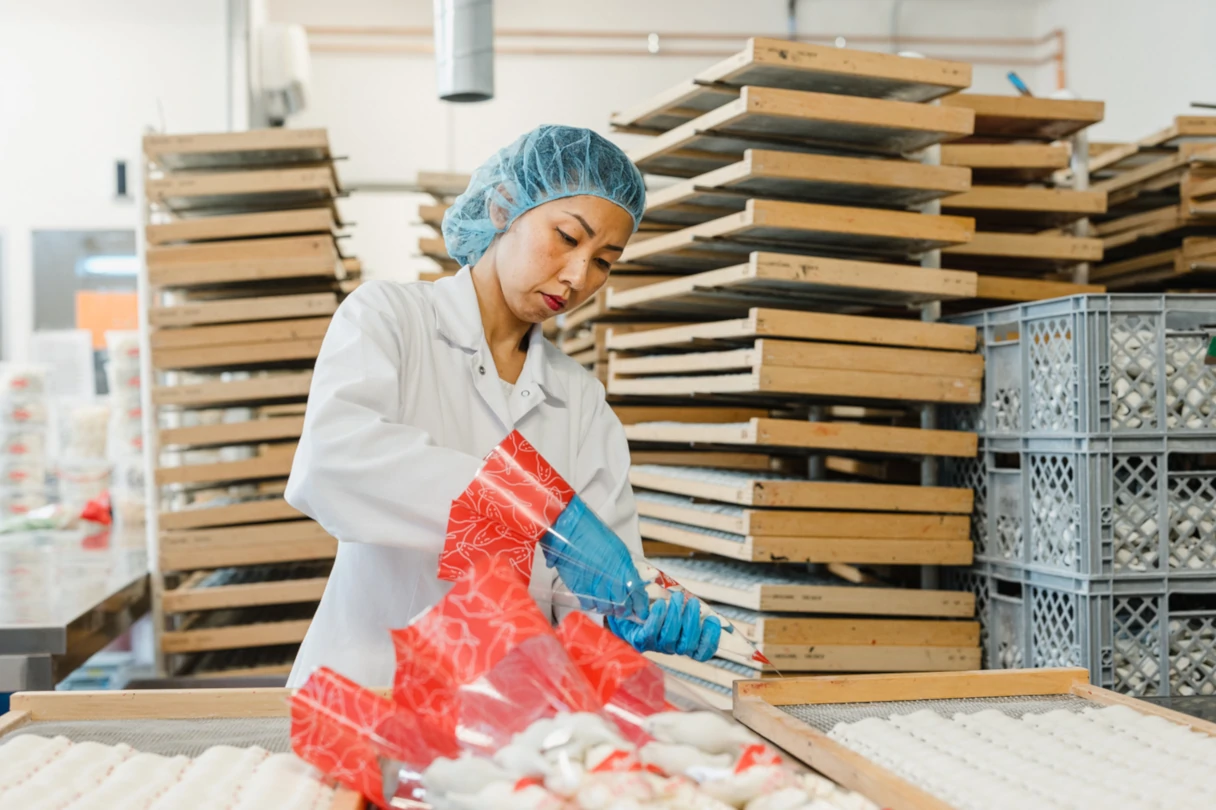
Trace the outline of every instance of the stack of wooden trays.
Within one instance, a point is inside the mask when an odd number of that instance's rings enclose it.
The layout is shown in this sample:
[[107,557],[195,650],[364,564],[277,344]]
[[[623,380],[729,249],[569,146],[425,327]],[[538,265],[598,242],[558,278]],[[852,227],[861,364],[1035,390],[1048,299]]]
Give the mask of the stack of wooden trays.
[[456,197],[467,189],[470,179],[468,174],[437,172],[419,172],[415,184],[419,192],[430,195],[432,200],[419,206],[419,220],[434,230],[434,236],[419,237],[418,244],[420,254],[436,263],[439,267],[436,271],[419,273],[419,280],[432,281],[455,274],[460,268],[459,264],[448,255],[442,234],[442,224],[444,215]]
[[1081,175],[1066,172],[1073,146],[1067,141],[1103,119],[1104,109],[1102,102],[962,94],[942,100],[943,105],[975,113],[975,134],[961,143],[942,147],[942,163],[971,168],[973,179],[971,191],[942,200],[942,211],[976,218],[977,234],[969,243],[943,250],[943,266],[979,271],[990,301],[1028,301],[1103,290],[1100,285],[1089,284],[1084,276],[1089,264],[1102,259],[1102,242],[1088,235],[1088,219],[1105,213],[1107,202],[1104,190],[1075,188]]
[[154,460],[157,495],[148,511],[158,548],[153,571],[158,638],[165,668],[172,673],[287,672],[322,592],[337,542],[286,503],[282,495],[302,426],[313,366],[331,317],[344,295],[358,283],[358,262],[339,249],[342,227],[335,203],[340,191],[325,130],[277,130],[225,134],[148,136],[144,139],[146,212],[144,288],[149,347],[145,379],[155,379],[149,394],[154,435],[146,437]]
[[[645,226],[621,258],[628,272],[614,276],[593,303],[594,338],[565,348],[604,347],[607,392],[630,440],[642,535],[650,555],[680,549],[687,559],[666,558],[674,576],[718,605],[774,664],[762,667],[731,642],[707,665],[663,657],[661,663],[720,699],[735,679],[811,671],[894,671],[974,668],[980,660],[973,599],[959,592],[895,588],[925,567],[972,558],[968,519],[972,491],[934,486],[928,460],[976,454],[975,434],[932,429],[932,403],[979,402],[982,370],[974,329],[931,322],[938,301],[977,299],[977,274],[933,267],[938,250],[971,240],[973,220],[912,210],[970,189],[970,169],[908,160],[905,154],[971,135],[974,115],[966,109],[928,104],[970,85],[968,65],[756,39],[738,55],[612,120],[617,129],[655,136],[630,155],[644,172],[678,178],[648,196]],[[755,595],[770,592],[796,596],[769,601]]]
[[1216,286],[1216,116],[1180,116],[1168,127],[1133,143],[1108,145],[1091,156],[1090,172],[1096,188],[1109,194],[1109,210],[1094,228],[1104,243],[1106,261],[1090,275],[1113,291],[1211,292]]

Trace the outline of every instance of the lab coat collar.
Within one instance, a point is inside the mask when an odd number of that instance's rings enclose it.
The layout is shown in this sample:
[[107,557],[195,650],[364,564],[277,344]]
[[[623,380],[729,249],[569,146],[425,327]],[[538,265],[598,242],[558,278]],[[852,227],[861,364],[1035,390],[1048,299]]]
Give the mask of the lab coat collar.
[[[441,335],[452,344],[473,353],[479,351],[486,342],[470,268],[467,264],[453,277],[444,278],[433,282],[436,322]],[[530,331],[528,349],[523,375],[531,378],[542,390],[548,398],[565,402],[568,394],[562,378],[552,370],[546,354],[548,342],[544,336],[542,326],[538,324]]]

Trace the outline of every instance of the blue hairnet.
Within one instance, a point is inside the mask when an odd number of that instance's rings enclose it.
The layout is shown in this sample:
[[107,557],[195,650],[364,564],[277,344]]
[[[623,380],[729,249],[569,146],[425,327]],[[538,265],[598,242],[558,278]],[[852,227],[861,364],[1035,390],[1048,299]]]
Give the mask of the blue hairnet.
[[[560,125],[542,125],[500,150],[475,172],[466,191],[460,195],[444,215],[442,230],[448,255],[462,264],[473,265],[487,250],[494,238],[525,212],[551,200],[582,195],[598,196],[616,204],[630,213],[636,232],[645,207],[645,187],[641,174],[621,149],[591,130]],[[489,204],[491,200],[508,213],[504,228],[497,228],[491,218]]]

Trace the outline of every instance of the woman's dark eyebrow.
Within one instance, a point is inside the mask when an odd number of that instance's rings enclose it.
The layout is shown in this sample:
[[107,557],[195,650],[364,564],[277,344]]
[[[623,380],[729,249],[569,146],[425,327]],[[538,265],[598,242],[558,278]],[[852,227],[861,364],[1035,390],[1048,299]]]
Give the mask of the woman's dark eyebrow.
[[569,211],[564,212],[579,221],[589,238],[593,238],[596,236],[596,232],[583,217],[576,213]]

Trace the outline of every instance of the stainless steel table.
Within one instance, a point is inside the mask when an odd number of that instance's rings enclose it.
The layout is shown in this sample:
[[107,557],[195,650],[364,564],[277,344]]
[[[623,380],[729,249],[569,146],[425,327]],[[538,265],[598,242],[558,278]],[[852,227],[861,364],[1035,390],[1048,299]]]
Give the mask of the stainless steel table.
[[0,694],[21,690],[48,690],[121,634],[150,607],[147,553],[141,543],[102,543],[79,532],[32,532],[21,534],[0,535]]

